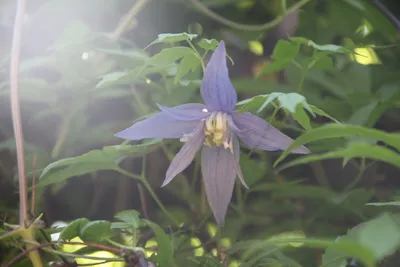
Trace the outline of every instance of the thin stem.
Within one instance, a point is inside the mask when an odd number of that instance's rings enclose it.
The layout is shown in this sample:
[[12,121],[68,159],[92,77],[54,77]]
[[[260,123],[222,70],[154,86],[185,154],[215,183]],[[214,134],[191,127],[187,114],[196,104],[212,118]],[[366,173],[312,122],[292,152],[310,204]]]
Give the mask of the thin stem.
[[[251,25],[238,23],[230,20],[223,17],[211,10],[200,1],[198,0],[190,0],[193,5],[198,11],[219,22],[227,26],[238,30],[249,31],[263,31],[271,29],[278,25],[284,18],[286,16],[278,16],[273,20],[269,22],[263,24],[257,25]],[[293,12],[299,9],[312,0],[301,0],[287,9],[284,15],[288,15]]]
[[368,167],[365,163],[365,158],[362,158],[361,160],[361,164],[359,168],[359,171],[355,179],[349,184],[348,185],[344,190],[344,192],[347,192],[351,190],[361,179],[365,171]]
[[20,226],[23,227],[27,222],[28,207],[27,192],[26,175],[25,162],[24,141],[20,110],[20,101],[18,84],[21,41],[23,22],[25,11],[25,0],[18,0],[13,33],[11,57],[10,72],[11,108],[12,118],[15,138],[16,140],[16,148],[18,169],[19,191],[19,198],[20,212],[19,216],[20,222]]
[[135,3],[125,16],[122,18],[117,27],[114,31],[111,36],[112,39],[117,40],[121,36],[123,32],[125,32],[131,23],[131,22],[134,18],[143,8],[147,3],[150,0],[137,0]]
[[165,215],[170,218],[171,221],[178,226],[179,226],[179,223],[172,214],[170,214],[157,196],[152,189],[150,185],[147,181],[147,180],[142,178],[141,176],[137,175],[134,174],[121,168],[120,168],[115,169],[115,170],[127,176],[135,179],[141,181],[159,207]]
[[193,44],[190,40],[187,40],[187,42],[191,48],[195,51],[196,55],[200,61],[202,68],[203,72],[205,72],[205,66],[203,58],[199,53]]
[[296,91],[299,92],[301,92],[302,89],[304,84],[305,78],[306,77],[308,73],[308,69],[307,68],[303,68],[303,72],[302,70],[300,81]]
[[[138,187],[140,200],[144,218],[147,219],[149,219],[149,217],[147,209],[147,203],[146,198],[142,185],[139,183],[138,182]],[[142,159],[142,164],[141,179],[145,180],[146,170],[146,155],[144,155]]]

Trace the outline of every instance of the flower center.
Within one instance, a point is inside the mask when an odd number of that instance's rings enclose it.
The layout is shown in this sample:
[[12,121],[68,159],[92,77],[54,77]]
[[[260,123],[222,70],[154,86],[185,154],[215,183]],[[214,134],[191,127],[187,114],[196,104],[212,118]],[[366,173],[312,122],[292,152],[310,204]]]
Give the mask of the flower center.
[[205,124],[205,145],[210,146],[214,145],[218,147],[223,145],[225,149],[229,149],[233,154],[232,135],[230,130],[228,121],[229,119],[229,115],[223,112],[217,111],[219,112],[214,112],[206,119]]

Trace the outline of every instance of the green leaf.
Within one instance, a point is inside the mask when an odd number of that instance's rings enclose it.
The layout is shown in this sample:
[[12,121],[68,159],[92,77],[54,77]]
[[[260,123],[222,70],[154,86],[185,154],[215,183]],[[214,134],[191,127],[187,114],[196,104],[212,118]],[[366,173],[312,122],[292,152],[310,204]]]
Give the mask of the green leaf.
[[82,229],[81,227],[80,235],[81,239],[85,242],[98,242],[102,240],[108,236],[109,235],[111,223],[109,221],[101,220],[97,220],[99,221],[94,221],[87,223]]
[[135,210],[127,210],[119,212],[114,216],[114,217],[126,223],[132,228],[138,228],[141,226],[143,226],[141,219],[139,217],[140,213]]
[[188,55],[193,54],[195,54],[193,50],[187,47],[178,46],[178,47],[167,48],[162,50],[158,53],[151,57],[146,63],[146,65],[170,65],[176,61]]
[[215,50],[220,42],[215,39],[201,39],[199,43],[198,44],[200,47],[206,50],[216,51]]
[[89,220],[85,218],[79,218],[69,223],[61,232],[59,238],[59,240],[70,240],[75,237],[80,235],[81,230],[85,225],[89,223]]
[[120,71],[116,72],[107,73],[106,75],[105,75],[101,77],[101,81],[96,85],[96,88],[102,88],[107,87],[118,84],[122,84],[124,83],[120,81],[124,79],[123,78],[127,76],[128,72]]
[[197,37],[199,35],[195,34],[189,34],[185,32],[181,32],[183,33],[167,33],[159,34],[156,40],[155,40],[147,46],[150,46],[157,43],[174,43],[184,41],[190,41]]
[[353,53],[353,51],[345,47],[332,44],[320,45],[317,44],[311,40],[309,40],[303,37],[291,37],[290,40],[295,43],[310,46],[317,50],[322,51],[326,51],[338,53]]
[[369,221],[363,224],[358,234],[358,240],[361,244],[375,252],[375,257],[379,260],[392,253],[400,246],[400,230],[396,222],[390,215],[385,213],[377,218]]
[[311,109],[315,114],[328,118],[337,123],[341,123],[340,122],[328,114],[324,111],[320,109],[313,105],[309,105]]
[[155,145],[161,142],[161,139],[151,139],[151,140],[139,145],[123,145],[109,146],[105,147],[101,150],[93,150],[80,156],[69,158],[59,160],[48,165],[43,171],[40,176],[38,186],[43,186],[48,185],[62,181],[75,176],[79,176],[88,173],[101,170],[112,170],[118,168],[118,164],[127,157],[134,156],[140,156],[151,148],[155,148]]
[[274,60],[273,62],[268,64],[259,72],[258,76],[259,76],[265,73],[277,72],[287,67],[293,60],[298,54],[300,50],[300,46],[296,43],[283,40],[279,40],[275,47],[273,52],[272,57]]
[[190,53],[183,57],[178,66],[178,67],[174,81],[176,83],[180,81],[185,75],[196,70],[199,65],[200,67],[200,60],[196,54],[194,53]]
[[310,130],[303,134],[299,137],[291,144],[287,150],[282,153],[282,154],[274,164],[275,166],[280,162],[294,149],[300,146],[308,143],[312,141],[324,140],[324,139],[344,137],[353,137],[357,136],[359,137],[368,138],[384,142],[389,145],[399,150],[400,150],[400,135],[397,134],[387,133],[379,130],[366,128],[361,126],[348,125],[344,124],[326,124],[326,125],[316,128]]
[[380,202],[372,203],[368,203],[365,205],[374,206],[400,206],[400,201],[395,201],[391,202]]
[[387,148],[379,146],[366,143],[351,143],[350,145],[343,149],[337,151],[333,151],[318,155],[304,156],[295,160],[289,162],[281,166],[278,170],[282,170],[296,165],[304,164],[316,161],[327,159],[342,158],[352,158],[356,157],[372,159],[378,161],[383,161],[394,165],[400,168],[400,156],[395,152]]
[[300,46],[296,43],[283,40],[279,40],[274,49],[272,56],[272,58],[278,61],[285,60],[293,60],[298,54],[300,50]]
[[152,229],[156,237],[158,250],[157,255],[157,263],[160,265],[156,265],[162,267],[167,267],[171,264],[173,257],[173,246],[172,241],[164,231],[162,228],[161,228],[156,224],[150,221],[146,220],[144,220],[148,226]]

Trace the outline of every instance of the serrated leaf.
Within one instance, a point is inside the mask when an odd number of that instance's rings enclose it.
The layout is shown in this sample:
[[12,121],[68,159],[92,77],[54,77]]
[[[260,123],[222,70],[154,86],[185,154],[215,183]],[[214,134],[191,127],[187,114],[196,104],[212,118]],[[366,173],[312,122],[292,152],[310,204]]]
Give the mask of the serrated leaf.
[[135,210],[127,210],[119,212],[118,212],[114,217],[130,225],[130,227],[137,228],[138,228],[143,225],[140,218],[139,217],[140,213]]
[[201,39],[199,43],[198,44],[200,47],[206,50],[216,51],[215,50],[220,42],[215,39]]
[[[344,124],[326,124],[326,125],[316,128],[310,130],[306,132],[299,137],[291,144],[287,150],[282,153],[282,154],[274,164],[275,166],[280,162],[294,149],[302,145],[306,144],[310,142],[315,141],[332,138],[347,137],[353,137],[355,136],[372,139],[384,142],[389,145],[399,150],[400,150],[400,135],[392,133],[386,133],[379,130],[366,128],[361,126],[348,125]],[[392,153],[396,155],[393,151]]]
[[59,240],[70,240],[75,237],[80,235],[80,232],[83,227],[88,223],[89,223],[89,220],[85,218],[79,218],[69,223],[61,232],[59,236]]
[[44,186],[60,182],[72,177],[101,170],[112,170],[118,168],[118,164],[127,157],[134,156],[139,156],[155,145],[161,142],[161,139],[153,139],[142,144],[136,145],[125,145],[109,146],[105,147],[101,150],[93,150],[80,156],[69,158],[59,160],[48,165],[43,171],[40,176],[38,186]]
[[102,240],[108,236],[110,231],[111,223],[108,221],[103,220],[99,220],[97,221],[93,221],[88,223],[82,228],[81,228],[79,236],[85,242],[98,242]]
[[283,165],[278,169],[282,170],[294,166],[298,165],[326,159],[345,158],[365,158],[372,159],[378,161],[383,161],[391,164],[400,168],[400,158],[399,154],[387,148],[379,146],[366,143],[353,143],[345,148],[335,151],[328,152],[323,154],[317,155],[304,156],[295,160],[289,162]]
[[152,229],[156,237],[158,250],[157,255],[157,260],[158,266],[162,267],[166,267],[170,266],[171,263],[173,258],[173,248],[172,241],[164,231],[162,228],[161,228],[156,224],[150,221],[146,220],[144,220],[148,226]]

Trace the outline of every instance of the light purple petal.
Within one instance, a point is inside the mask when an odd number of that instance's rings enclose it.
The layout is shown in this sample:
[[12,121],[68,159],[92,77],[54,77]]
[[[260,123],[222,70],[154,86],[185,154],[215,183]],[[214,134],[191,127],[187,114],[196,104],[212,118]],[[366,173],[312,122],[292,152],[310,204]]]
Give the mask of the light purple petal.
[[121,138],[129,140],[139,140],[147,138],[181,138],[185,134],[193,132],[199,125],[200,121],[180,121],[165,113],[160,112],[134,124],[130,127],[116,134],[115,136]]
[[199,121],[210,115],[210,114],[207,110],[205,105],[198,103],[190,103],[174,107],[167,107],[157,104],[157,105],[160,110],[176,119],[182,121],[193,121],[197,120]]
[[240,165],[239,166],[240,156],[240,148],[239,141],[237,137],[234,137],[233,140],[233,147],[234,155],[233,155],[235,160],[234,161],[234,167],[239,178],[239,179],[244,187],[247,189],[249,189],[249,188],[246,183],[243,176]]
[[206,195],[212,211],[218,225],[224,225],[224,221],[228,206],[232,196],[236,175],[236,170],[234,167],[235,161],[233,155],[229,150],[219,147],[214,146],[210,147],[204,146],[201,155],[201,168]]
[[229,76],[226,59],[226,52],[225,45],[222,40],[213,53],[207,65],[204,75],[203,81],[201,87],[201,95],[206,104],[210,111],[223,111],[228,113],[232,112],[237,102],[237,96],[236,92],[231,83]]
[[[236,133],[241,140],[250,148],[256,148],[266,150],[268,151],[285,150],[290,146],[293,141],[294,140],[284,134],[274,127],[267,122],[256,116],[248,112],[243,113],[236,113],[233,117],[234,122],[241,132]],[[311,153],[306,147],[302,146],[291,151],[294,153],[305,154]]]
[[204,121],[197,129],[193,134],[192,138],[191,138],[185,143],[181,149],[176,155],[172,161],[167,171],[165,179],[162,185],[162,187],[166,185],[171,182],[173,178],[187,168],[193,160],[198,150],[200,149],[204,142],[205,137],[204,134]]

